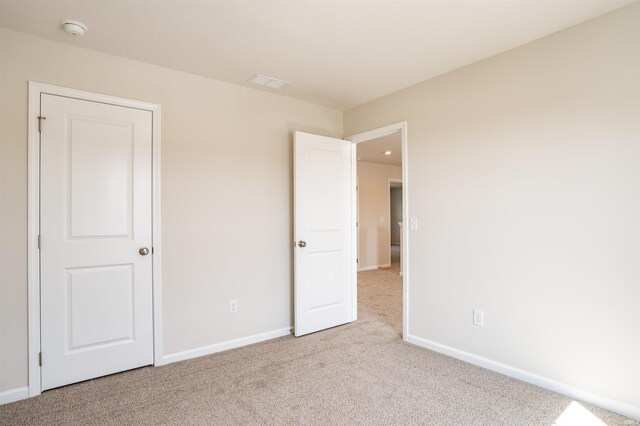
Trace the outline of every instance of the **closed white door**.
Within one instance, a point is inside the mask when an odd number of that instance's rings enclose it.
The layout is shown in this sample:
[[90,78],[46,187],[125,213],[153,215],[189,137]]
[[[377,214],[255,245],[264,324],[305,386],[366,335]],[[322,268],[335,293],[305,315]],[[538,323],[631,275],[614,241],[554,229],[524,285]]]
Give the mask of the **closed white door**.
[[152,117],[149,111],[53,95],[41,94],[42,129],[41,134],[41,164],[40,225],[41,247],[41,312],[42,390],[48,389],[153,363],[152,270]]
[[294,143],[294,159],[295,209],[294,287],[295,335],[299,336],[346,323],[356,319],[355,297],[356,285],[354,238],[355,181],[352,143],[345,141],[296,131]]

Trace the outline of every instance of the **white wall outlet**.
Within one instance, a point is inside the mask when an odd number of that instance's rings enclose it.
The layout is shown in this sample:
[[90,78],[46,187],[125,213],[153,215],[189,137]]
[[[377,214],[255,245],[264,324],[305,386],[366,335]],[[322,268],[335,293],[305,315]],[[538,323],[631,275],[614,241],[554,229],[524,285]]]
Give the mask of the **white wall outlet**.
[[473,313],[473,324],[482,328],[484,324],[484,320],[483,315],[484,317],[483,311],[474,308]]
[[234,299],[231,299],[229,302],[229,313],[231,313],[232,314],[237,312],[238,310],[238,301]]
[[418,229],[418,221],[417,217],[412,217],[414,218],[410,218],[410,224],[409,222],[410,228],[410,230],[415,231]]

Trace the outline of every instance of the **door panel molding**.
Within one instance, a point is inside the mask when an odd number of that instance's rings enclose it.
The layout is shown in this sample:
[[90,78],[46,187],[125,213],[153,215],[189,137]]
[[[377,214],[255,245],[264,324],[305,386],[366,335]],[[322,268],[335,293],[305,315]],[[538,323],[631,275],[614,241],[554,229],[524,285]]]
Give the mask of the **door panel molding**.
[[[161,109],[160,105],[83,91],[36,82],[29,81],[28,94],[29,98],[28,109],[28,284],[28,395],[32,397],[40,394],[42,390],[40,359],[41,346],[40,309],[40,252],[39,248],[40,214],[40,125],[46,126],[46,119],[40,120],[41,94],[47,94],[148,111],[152,113],[152,236],[153,258],[152,266],[153,320],[153,359],[155,367],[163,364],[162,343],[161,246],[161,190],[160,186],[161,180],[161,142],[160,131]],[[47,354],[43,354],[44,362]]]

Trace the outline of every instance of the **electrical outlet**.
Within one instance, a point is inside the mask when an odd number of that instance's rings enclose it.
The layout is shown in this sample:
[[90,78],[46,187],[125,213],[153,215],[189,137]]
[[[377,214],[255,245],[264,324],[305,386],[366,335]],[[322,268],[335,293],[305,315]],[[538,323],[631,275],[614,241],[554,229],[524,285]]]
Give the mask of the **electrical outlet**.
[[410,230],[414,231],[418,230],[418,221],[417,217],[412,217],[414,218],[410,218],[410,224],[409,222],[410,228]]
[[474,309],[473,312],[473,324],[480,327],[483,327],[483,311],[476,309]]
[[229,313],[231,313],[232,314],[237,312],[238,310],[238,304],[237,300],[233,299],[232,298],[229,302]]

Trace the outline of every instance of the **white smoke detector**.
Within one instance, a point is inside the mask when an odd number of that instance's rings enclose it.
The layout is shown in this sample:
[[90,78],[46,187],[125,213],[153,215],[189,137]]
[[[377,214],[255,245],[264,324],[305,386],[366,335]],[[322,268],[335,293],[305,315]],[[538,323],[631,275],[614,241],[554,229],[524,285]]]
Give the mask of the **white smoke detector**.
[[75,36],[81,36],[85,34],[88,28],[86,25],[78,21],[72,20],[64,20],[60,22],[62,27],[66,32]]

